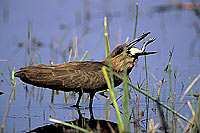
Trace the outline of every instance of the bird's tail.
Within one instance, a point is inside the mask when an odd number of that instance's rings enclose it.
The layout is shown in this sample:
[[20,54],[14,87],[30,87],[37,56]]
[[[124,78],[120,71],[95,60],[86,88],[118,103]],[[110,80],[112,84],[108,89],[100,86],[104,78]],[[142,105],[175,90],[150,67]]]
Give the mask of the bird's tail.
[[18,72],[17,72],[13,75],[16,77],[21,77],[19,78],[26,76],[20,71]]

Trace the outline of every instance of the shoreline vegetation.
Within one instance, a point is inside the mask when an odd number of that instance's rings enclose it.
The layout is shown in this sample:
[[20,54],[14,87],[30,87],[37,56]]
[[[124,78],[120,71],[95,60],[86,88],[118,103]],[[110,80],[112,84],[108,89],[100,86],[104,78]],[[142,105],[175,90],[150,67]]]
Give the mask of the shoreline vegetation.
[[[175,101],[177,96],[176,92],[176,84],[177,76],[176,70],[172,70],[172,64],[171,60],[175,51],[174,46],[170,52],[169,50],[169,58],[166,62],[166,66],[164,69],[163,79],[156,79],[156,77],[150,73],[148,73],[148,60],[146,56],[144,58],[145,81],[139,85],[138,81],[137,87],[133,85],[126,71],[124,71],[124,76],[121,77],[110,69],[112,67],[107,68],[103,67],[102,69],[108,86],[108,90],[97,93],[106,98],[106,121],[109,121],[110,112],[108,108],[112,107],[115,109],[117,120],[117,127],[119,132],[140,132],[163,132],[161,131],[170,132],[199,132],[200,128],[200,118],[199,111],[200,113],[199,82],[200,74],[195,75],[194,78],[188,77],[189,84],[187,88],[180,97],[180,101]],[[99,44],[98,42],[92,52],[85,51],[82,56],[79,55],[78,50],[78,43],[87,33],[86,31],[79,39],[75,34],[72,46],[70,46],[68,50],[69,56],[66,55],[66,48],[63,52],[59,52],[58,49],[54,49],[52,45],[50,47],[51,51],[56,51],[58,55],[62,56],[64,61],[69,62],[78,60],[83,61],[95,51]],[[6,128],[5,124],[8,117],[11,104],[15,104],[16,97],[15,96],[16,82],[14,75],[15,71],[15,67],[11,68],[11,63],[7,60],[0,60],[8,62],[7,67],[3,70],[1,70],[1,74],[4,79],[8,79],[3,75],[7,68],[9,69],[10,81],[5,80],[6,82],[12,89],[1,125],[1,133],[3,133]],[[25,65],[42,64],[42,58],[40,54],[36,55],[35,52],[42,43],[38,41],[33,44],[32,35],[31,22],[28,22],[28,34],[27,43],[23,46],[27,48],[26,51]],[[37,93],[36,98],[37,101],[42,102],[46,89],[32,86],[32,91],[27,89],[27,85],[23,83],[24,90],[30,97]],[[88,128],[86,130],[86,125],[81,127],[52,118],[47,119],[53,123],[61,124],[82,132],[94,132]],[[52,90],[51,99],[51,103],[54,104],[54,97],[58,95],[62,96],[58,93],[63,93],[63,103],[67,103],[68,99],[76,99],[76,94],[73,92],[61,92]],[[104,17],[104,26],[105,30],[104,34],[105,44],[105,52],[106,58],[110,53],[110,47],[108,31],[107,17]],[[118,88],[114,88],[113,77],[114,75],[123,80],[123,89]],[[135,25],[133,38],[136,37],[138,18],[138,2],[136,5]],[[169,93],[165,102],[160,100],[160,99],[163,89],[169,89]],[[187,105],[190,111],[193,116],[189,118],[180,112]],[[149,78],[150,76],[158,82],[158,87],[152,88]],[[84,94],[82,102],[84,112],[87,108],[85,104],[88,100],[88,96],[84,98]],[[152,118],[150,114],[151,109],[157,114],[157,118]],[[140,104],[141,97],[145,97],[145,106]],[[56,116],[56,111],[49,103],[49,106]],[[61,39],[60,44],[65,40],[67,32]],[[31,106],[30,103],[32,98],[30,98],[28,106],[29,114]],[[184,100],[185,96],[190,96],[191,100]],[[163,85],[166,84],[166,80],[168,84],[168,88],[164,88]],[[180,102],[182,105],[176,105],[176,102]],[[111,125],[110,131],[115,131]],[[55,63],[50,60],[50,64],[52,65]],[[2,91],[0,91],[0,95],[4,95]],[[112,76],[109,80],[108,74]],[[124,70],[126,70],[126,65],[124,65]]]

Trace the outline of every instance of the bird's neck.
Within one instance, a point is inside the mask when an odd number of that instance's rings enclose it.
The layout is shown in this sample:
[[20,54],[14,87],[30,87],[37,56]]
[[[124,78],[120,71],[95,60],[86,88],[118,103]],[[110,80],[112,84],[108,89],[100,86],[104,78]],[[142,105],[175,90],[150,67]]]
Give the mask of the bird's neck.
[[[113,71],[116,71],[118,73],[123,73],[124,67],[124,60],[123,58],[119,58],[115,59],[116,58],[112,58],[110,59],[111,61]],[[132,58],[126,58],[126,62],[127,74],[129,74],[134,66],[136,64],[138,59]],[[105,59],[101,62],[107,66],[109,66],[109,60],[108,58]]]

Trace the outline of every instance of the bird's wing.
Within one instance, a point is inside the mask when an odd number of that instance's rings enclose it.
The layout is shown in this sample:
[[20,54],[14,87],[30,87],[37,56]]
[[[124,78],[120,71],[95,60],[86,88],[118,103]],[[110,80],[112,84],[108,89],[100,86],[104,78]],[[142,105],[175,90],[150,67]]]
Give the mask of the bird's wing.
[[102,84],[104,80],[104,77],[102,73],[101,69],[104,65],[99,62],[75,62],[77,63],[71,62],[73,63],[68,63],[60,65],[52,66],[48,66],[41,64],[37,66],[31,66],[19,69],[21,70],[14,75],[17,77],[19,77],[25,82],[33,85],[55,89],[59,89],[64,88],[69,89],[65,91],[70,91],[70,89],[81,88],[90,88],[94,89]]
[[62,67],[56,67],[52,72],[54,76],[53,80],[58,80],[62,82],[62,85],[66,88],[81,88],[86,90],[87,89],[92,89],[103,88],[105,85],[105,81],[104,76],[101,69],[104,65],[102,63],[98,62],[82,62],[78,63],[67,63],[66,66]]

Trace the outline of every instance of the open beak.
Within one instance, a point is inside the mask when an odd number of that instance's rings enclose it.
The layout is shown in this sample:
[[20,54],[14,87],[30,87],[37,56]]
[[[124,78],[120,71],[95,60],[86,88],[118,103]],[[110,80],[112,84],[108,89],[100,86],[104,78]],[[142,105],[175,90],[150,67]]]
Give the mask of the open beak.
[[132,47],[143,39],[148,35],[150,34],[150,32],[146,32],[148,33],[145,33],[142,35],[133,40],[130,41],[126,43],[126,46],[127,50],[131,49]]
[[153,40],[154,42],[156,38],[154,37],[155,38],[151,38],[144,42],[143,46],[141,50],[134,47],[135,43],[136,44],[143,39],[149,34],[151,33],[149,32],[148,32],[144,34],[134,40],[127,42],[126,49],[127,47],[127,51],[128,50],[132,53],[130,54],[138,56],[145,55],[154,54],[158,52],[145,52],[147,45],[153,42]]
[[143,52],[139,53],[138,52],[138,56],[145,55],[154,54],[158,52],[145,52],[147,45],[154,41],[156,38],[154,37],[155,38],[151,38],[146,41],[143,46],[141,51]]
[[137,53],[134,55],[140,56],[145,55],[156,54],[158,52],[143,52],[141,53]]

